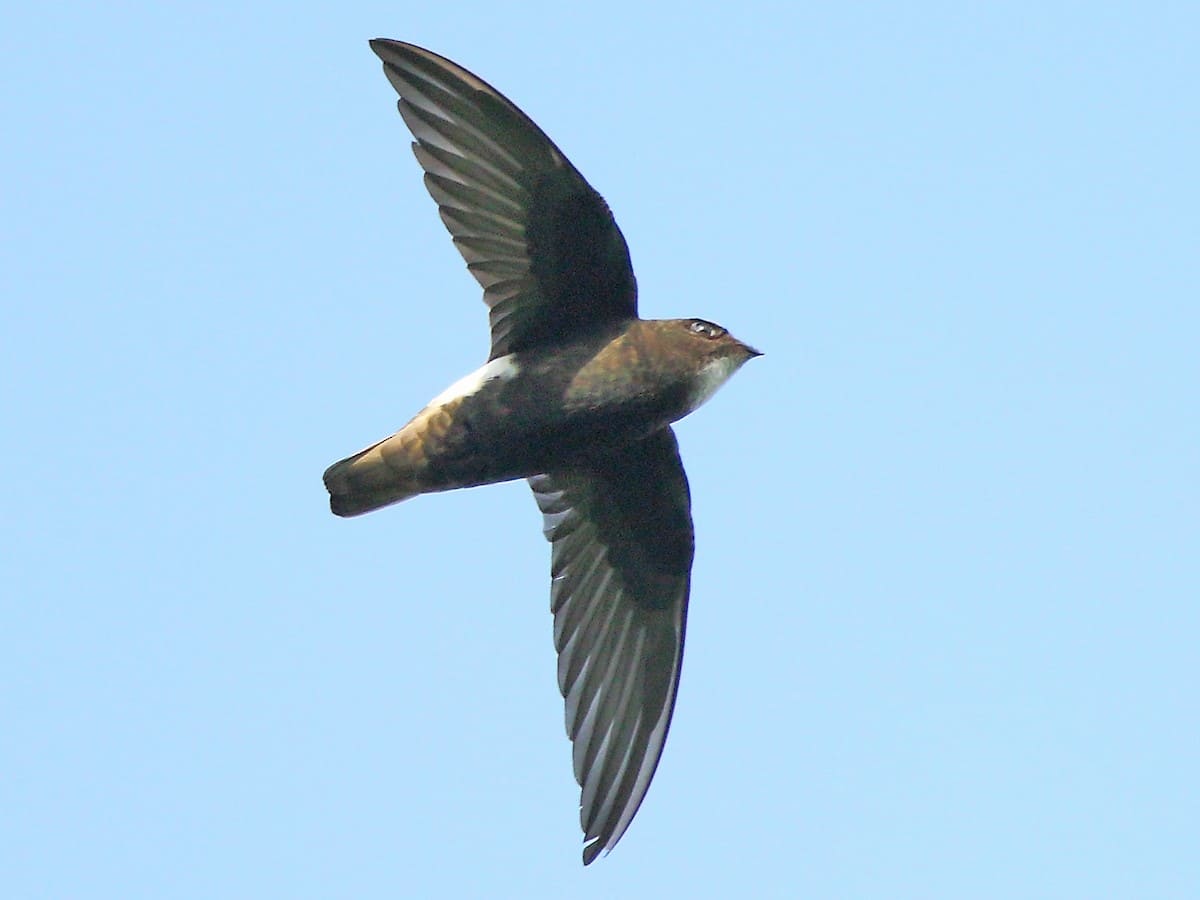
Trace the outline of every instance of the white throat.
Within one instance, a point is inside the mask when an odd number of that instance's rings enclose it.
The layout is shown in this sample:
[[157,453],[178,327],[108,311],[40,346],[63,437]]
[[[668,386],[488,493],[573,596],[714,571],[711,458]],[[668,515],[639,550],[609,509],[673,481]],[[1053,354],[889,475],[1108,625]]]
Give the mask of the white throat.
[[688,412],[693,411],[707,401],[734,373],[739,367],[741,363],[734,358],[725,357],[714,359],[703,366],[691,385],[691,390],[688,400]]

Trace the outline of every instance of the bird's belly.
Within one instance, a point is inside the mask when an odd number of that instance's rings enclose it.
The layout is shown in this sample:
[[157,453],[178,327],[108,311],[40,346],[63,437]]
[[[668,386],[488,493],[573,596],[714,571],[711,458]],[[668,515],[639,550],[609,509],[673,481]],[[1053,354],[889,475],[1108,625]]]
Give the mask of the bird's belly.
[[425,460],[421,479],[427,490],[436,491],[500,482],[584,465],[589,456],[612,454],[663,427],[667,422],[650,407],[625,404],[602,407],[569,408],[554,402],[506,404],[497,398],[466,398],[452,409],[426,410],[409,425],[422,428]]

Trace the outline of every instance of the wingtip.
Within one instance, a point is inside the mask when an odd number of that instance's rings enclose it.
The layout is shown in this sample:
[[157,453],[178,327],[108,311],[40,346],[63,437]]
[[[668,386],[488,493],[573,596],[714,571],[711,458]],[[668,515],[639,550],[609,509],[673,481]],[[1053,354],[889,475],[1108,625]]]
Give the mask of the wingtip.
[[389,57],[399,58],[404,56],[415,57],[437,60],[442,59],[439,55],[418,45],[405,41],[388,38],[377,37],[368,41],[370,49],[385,62],[390,62]]
[[605,849],[603,843],[596,839],[593,843],[585,846],[582,852],[582,860],[584,866],[588,866],[598,858]]
[[368,41],[369,47],[380,59],[386,63],[389,55],[394,55],[398,49],[408,45],[393,39],[383,38],[375,38]]

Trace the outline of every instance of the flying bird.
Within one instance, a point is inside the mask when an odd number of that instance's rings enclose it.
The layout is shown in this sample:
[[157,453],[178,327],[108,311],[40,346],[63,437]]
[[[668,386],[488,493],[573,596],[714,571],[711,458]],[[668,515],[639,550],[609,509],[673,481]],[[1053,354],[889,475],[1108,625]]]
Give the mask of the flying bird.
[[444,224],[478,283],[489,311],[491,346],[487,364],[446,388],[395,434],[329,467],[323,476],[334,514],[352,517],[420,494],[528,478],[551,545],[551,603],[558,672],[581,801],[585,865],[618,843],[642,802],[663,751],[679,682],[694,545],[689,489],[671,424],[697,408],[757,351],[703,318],[647,320],[638,317],[636,284],[626,243],[604,200],[533,121],[488,83],[443,57],[411,44],[381,39],[370,42],[399,98],[398,111],[415,138],[412,147]]

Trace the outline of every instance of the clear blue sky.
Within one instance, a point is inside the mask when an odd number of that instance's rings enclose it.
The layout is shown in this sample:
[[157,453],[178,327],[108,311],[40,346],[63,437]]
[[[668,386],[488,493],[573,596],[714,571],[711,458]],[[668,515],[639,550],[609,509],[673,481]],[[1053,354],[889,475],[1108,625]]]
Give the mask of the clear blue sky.
[[[0,881],[6,898],[797,896],[829,898],[1175,898],[1200,892],[1199,679],[1200,345],[1200,13],[1185,3],[600,4],[215,3],[16,4],[1,28],[0,457],[6,477],[0,529]],[[391,91],[365,41],[379,35],[422,43],[482,74],[532,115],[610,202],[631,246],[645,315],[710,317],[765,351],[678,431],[693,490],[698,546],[683,682],[671,738],[649,798],[616,852],[584,871],[548,614],[548,550],[530,491],[519,483],[422,498],[352,522],[330,516],[320,478],[324,466],[397,428],[430,397],[487,356],[486,310],[423,189]]]

